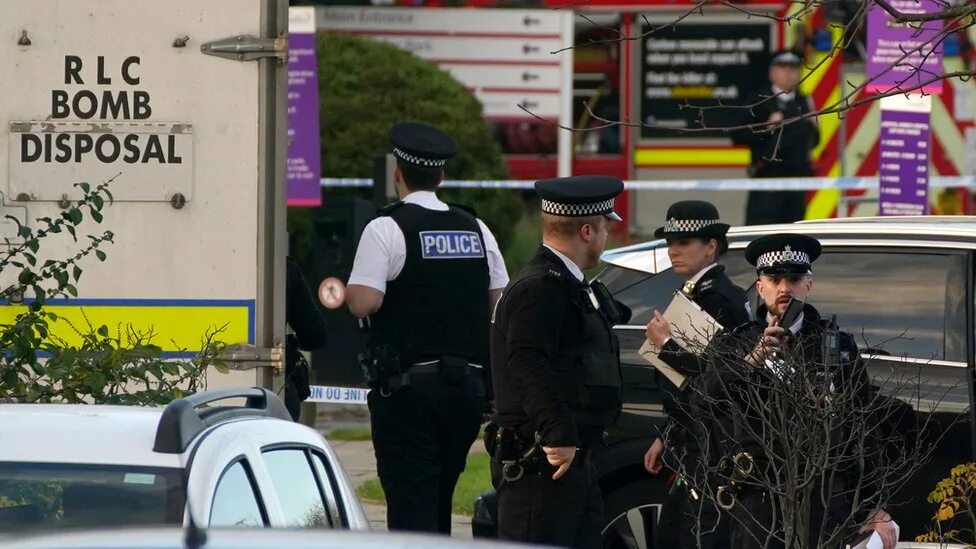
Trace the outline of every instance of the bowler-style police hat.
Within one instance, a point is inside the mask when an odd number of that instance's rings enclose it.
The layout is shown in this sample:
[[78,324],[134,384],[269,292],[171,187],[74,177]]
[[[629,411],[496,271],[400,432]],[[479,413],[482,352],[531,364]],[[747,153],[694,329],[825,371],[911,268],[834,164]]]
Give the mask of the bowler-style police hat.
[[812,263],[821,255],[822,247],[819,241],[807,235],[781,233],[764,236],[752,241],[748,246],[745,253],[745,257],[748,262],[756,267],[757,274],[770,276],[783,275],[807,275],[812,274]]
[[674,203],[668,209],[664,226],[657,229],[654,234],[655,238],[678,239],[693,237],[712,238],[717,238],[725,236],[730,226],[720,222],[718,210],[714,205],[706,201],[694,200],[687,200]]
[[432,126],[423,123],[410,122],[396,124],[391,128],[389,137],[393,148],[393,154],[399,160],[415,167],[431,169],[442,169],[450,158],[456,154],[456,146],[454,142],[447,134]]
[[624,183],[619,179],[611,176],[587,175],[541,180],[535,182],[535,190],[541,199],[542,213],[565,217],[585,217],[601,215],[615,221],[622,220],[613,210],[614,198],[624,190]]

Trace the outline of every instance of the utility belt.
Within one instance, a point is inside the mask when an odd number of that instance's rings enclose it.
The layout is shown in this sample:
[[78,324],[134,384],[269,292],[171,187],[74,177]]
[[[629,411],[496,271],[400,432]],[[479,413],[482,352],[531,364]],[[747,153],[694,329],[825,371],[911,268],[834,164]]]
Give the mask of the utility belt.
[[[547,461],[542,448],[541,436],[536,432],[529,434],[526,426],[521,427],[501,426],[491,421],[484,429],[484,441],[485,447],[490,456],[502,464],[502,481],[507,482],[513,482],[519,480],[526,473],[532,473],[538,471]],[[581,445],[570,467],[582,466],[589,458],[590,450],[596,446],[606,443],[606,432],[600,441]]]
[[419,362],[404,366],[396,350],[392,346],[384,345],[359,355],[359,363],[367,385],[372,389],[378,390],[384,397],[412,384],[427,383],[438,381],[451,385],[460,385],[468,376],[476,376],[480,378],[483,374],[483,366],[469,362],[467,358],[452,356],[443,356],[438,359]]

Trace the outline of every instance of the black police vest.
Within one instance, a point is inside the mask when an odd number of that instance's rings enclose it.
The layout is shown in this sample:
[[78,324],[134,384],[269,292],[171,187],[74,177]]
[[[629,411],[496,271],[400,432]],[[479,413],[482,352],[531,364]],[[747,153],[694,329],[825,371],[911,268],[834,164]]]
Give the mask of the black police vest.
[[[564,281],[571,306],[571,314],[580,316],[580,329],[576,337],[561,336],[561,346],[550,360],[556,379],[554,389],[572,412],[578,430],[582,439],[593,438],[589,435],[597,436],[616,421],[620,411],[622,383],[619,356],[619,343],[617,337],[602,311],[595,306],[584,284],[574,279]],[[540,264],[523,270],[512,284],[533,276],[548,276],[548,265]]]
[[476,364],[487,365],[489,328],[489,270],[483,234],[475,217],[457,207],[444,211],[430,210],[414,204],[400,203],[384,210],[381,215],[389,215],[402,230],[406,244],[405,266],[395,280],[389,282],[380,311],[372,315],[368,344],[371,350],[387,344],[396,350],[403,366],[447,356],[463,357]]

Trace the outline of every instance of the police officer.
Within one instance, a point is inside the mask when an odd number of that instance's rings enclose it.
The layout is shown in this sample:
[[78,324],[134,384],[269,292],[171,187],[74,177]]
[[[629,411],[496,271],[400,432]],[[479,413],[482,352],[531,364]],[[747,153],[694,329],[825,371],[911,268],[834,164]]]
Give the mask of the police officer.
[[450,533],[452,495],[469,450],[477,436],[486,406],[486,381],[490,311],[509,278],[497,244],[487,226],[468,211],[440,201],[434,191],[443,179],[445,165],[457,150],[451,138],[434,127],[418,123],[400,123],[391,128],[390,137],[396,162],[395,185],[401,201],[385,208],[364,229],[347,287],[347,304],[356,318],[371,317],[367,352],[362,363],[372,389],[368,398],[378,474],[387,499],[389,529]]
[[597,265],[606,242],[611,221],[620,220],[613,210],[613,199],[624,189],[621,180],[606,176],[579,176],[539,181],[534,185],[542,204],[543,243],[529,263],[509,284],[496,308],[491,335],[492,370],[497,412],[488,436],[492,460],[492,475],[499,501],[498,529],[502,539],[577,547],[601,547],[602,510],[601,497],[590,452],[605,439],[605,431],[618,415],[621,389],[618,342],[610,326],[630,317],[601,285],[587,283],[583,272]]
[[[773,234],[756,239],[747,248],[745,258],[756,268],[759,279],[755,285],[763,303],[756,312],[756,319],[738,328],[729,338],[734,343],[736,363],[709,377],[709,393],[731,399],[740,412],[720,414],[723,433],[734,433],[734,440],[724,440],[722,450],[726,456],[748,455],[754,466],[766,471],[772,458],[765,454],[771,441],[755,438],[764,432],[762,421],[744,410],[751,405],[744,400],[745,391],[735,389],[745,374],[755,381],[749,386],[760,391],[779,383],[797,383],[790,373],[803,368],[799,374],[812,381],[810,387],[828,387],[830,392],[844,391],[864,400],[869,388],[856,343],[850,334],[838,331],[807,301],[813,290],[812,263],[822,254],[819,241],[806,235],[790,234]],[[732,547],[747,549],[767,547],[767,531],[775,522],[772,498],[763,488],[754,486],[736,493],[731,487],[730,492],[736,499],[731,511],[737,518],[731,522]],[[839,525],[851,514],[846,490],[853,489],[853,485],[830,486],[829,491],[812,498],[812,512],[826,518],[824,533]],[[860,527],[860,531],[876,531],[882,538],[885,549],[892,549],[897,541],[895,527],[885,510],[875,509]],[[792,298],[804,302],[802,312],[790,326],[781,326],[778,321],[784,314]],[[850,467],[830,473],[841,484],[855,482],[859,471]],[[835,361],[825,356],[824,337],[830,333],[835,334],[838,342]],[[821,520],[817,518],[811,520],[812,543],[821,533]],[[781,456],[777,459],[799,460],[799,456]],[[832,397],[828,394],[820,397],[824,403]],[[869,487],[863,487],[861,497],[865,498]],[[764,415],[775,414],[775,410],[765,410]],[[850,462],[860,463],[855,456]]]
[[[717,508],[703,499],[700,488],[696,490],[693,486],[706,480],[696,475],[701,458],[710,460],[715,456],[703,456],[701,439],[709,434],[696,427],[704,420],[692,412],[700,403],[691,401],[695,391],[688,387],[681,389],[669,384],[665,392],[664,406],[668,416],[668,423],[661,436],[657,437],[645,455],[645,468],[652,474],[660,474],[665,460],[672,464],[682,463],[679,469],[670,479],[671,489],[660,518],[655,545],[658,549],[691,547],[714,548],[728,547],[728,520],[721,520]],[[674,274],[686,278],[681,291],[723,326],[731,330],[750,319],[746,293],[729,279],[717,261],[728,250],[727,233],[730,225],[721,223],[717,209],[710,202],[691,200],[674,203],[668,210],[665,224],[655,232],[655,238],[667,239],[669,256]],[[670,325],[656,309],[647,329],[647,337],[661,350],[660,359],[680,373],[693,379],[704,369],[703,359],[679,346],[671,336]]]
[[[811,177],[814,173],[811,164],[811,153],[821,137],[815,119],[805,118],[765,131],[755,128],[732,132],[733,142],[749,146],[751,153],[750,176],[757,178]],[[752,106],[744,111],[743,124],[775,124],[800,117],[815,111],[810,98],[802,94],[798,88],[801,76],[801,57],[792,51],[786,50],[777,53],[773,58],[769,71],[770,84],[757,92],[748,104]],[[805,212],[805,191],[767,191],[757,190],[749,192],[746,215],[746,225],[796,222],[803,219]]]
[[301,403],[310,396],[309,369],[301,350],[312,351],[326,346],[326,323],[296,260],[287,255],[286,260],[286,322],[293,332],[288,337],[286,343],[286,355],[285,404],[294,421],[298,421],[300,417]]

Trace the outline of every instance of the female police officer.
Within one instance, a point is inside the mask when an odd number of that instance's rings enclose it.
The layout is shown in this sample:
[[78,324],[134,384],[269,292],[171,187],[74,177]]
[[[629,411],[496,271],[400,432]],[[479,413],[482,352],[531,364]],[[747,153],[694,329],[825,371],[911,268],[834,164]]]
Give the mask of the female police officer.
[[[697,428],[703,420],[694,413],[696,403],[692,402],[692,388],[680,389],[669,383],[663,404],[668,415],[668,423],[661,436],[657,437],[645,455],[645,468],[654,475],[662,471],[665,449],[668,453],[667,461],[680,471],[671,477],[675,483],[662,510],[655,546],[662,549],[688,547],[719,548],[728,546],[727,520],[721,521],[715,505],[704,502],[699,491],[694,489],[695,483],[705,481],[695,474],[700,460],[713,458],[702,454],[706,432]],[[749,321],[747,295],[724,274],[724,267],[716,262],[728,249],[726,234],[730,226],[720,222],[718,210],[710,202],[690,200],[675,203],[668,210],[665,224],[655,232],[655,237],[667,239],[669,256],[674,273],[686,279],[681,291],[728,330]],[[697,376],[702,369],[699,357],[681,348],[671,337],[670,324],[655,310],[654,316],[647,328],[647,337],[661,350],[660,359],[687,377]]]

